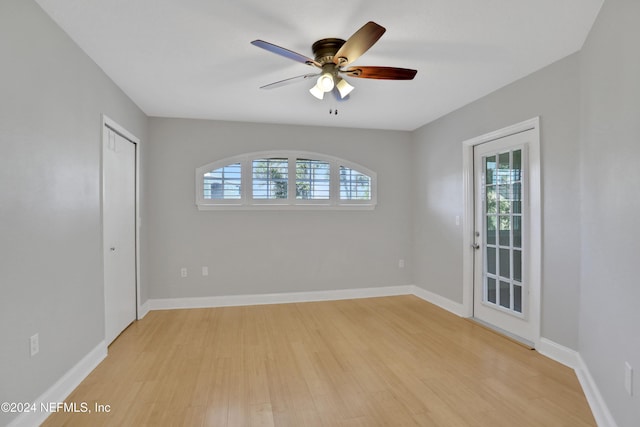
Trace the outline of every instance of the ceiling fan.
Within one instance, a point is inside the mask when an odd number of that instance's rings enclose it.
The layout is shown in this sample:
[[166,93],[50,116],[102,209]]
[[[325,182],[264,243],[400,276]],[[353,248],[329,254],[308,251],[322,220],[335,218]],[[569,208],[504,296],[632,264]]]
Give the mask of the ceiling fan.
[[271,89],[311,78],[318,77],[315,85],[310,89],[310,93],[322,101],[324,94],[336,90],[342,100],[354,89],[343,77],[348,77],[391,80],[412,80],[416,74],[417,70],[403,68],[379,66],[355,66],[347,67],[373,46],[387,29],[370,20],[350,37],[346,41],[338,38],[327,38],[316,41],[312,46],[315,59],[309,58],[303,55],[262,40],[255,40],[250,43],[271,52],[313,67],[320,68],[319,72],[306,74],[279,81],[260,87],[262,89]]

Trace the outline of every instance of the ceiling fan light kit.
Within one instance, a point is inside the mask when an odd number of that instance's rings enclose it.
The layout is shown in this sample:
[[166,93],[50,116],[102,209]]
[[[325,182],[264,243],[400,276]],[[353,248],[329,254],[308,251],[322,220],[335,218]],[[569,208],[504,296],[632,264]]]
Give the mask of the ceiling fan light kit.
[[326,72],[321,74],[317,81],[317,84],[319,88],[325,92],[330,92],[334,87],[334,79],[333,74],[329,72]]
[[343,99],[352,91],[353,91],[354,87],[348,83],[345,79],[340,78],[337,84],[336,83],[336,88],[338,91],[342,99]]
[[308,74],[279,81],[261,87],[261,89],[269,89],[304,80],[311,77],[318,77],[315,85],[309,90],[312,95],[320,100],[324,99],[324,94],[336,90],[341,100],[346,98],[354,89],[342,76],[348,77],[390,80],[413,80],[418,70],[393,67],[365,66],[342,68],[352,63],[376,43],[386,30],[381,26],[371,21],[362,27],[347,40],[336,38],[327,38],[316,41],[311,47],[315,58],[313,59],[292,51],[262,40],[255,40],[251,42],[253,45],[304,64],[321,69],[318,74]]
[[309,91],[313,96],[320,100],[322,100],[324,97],[324,92],[320,87],[319,89],[318,84],[314,85]]

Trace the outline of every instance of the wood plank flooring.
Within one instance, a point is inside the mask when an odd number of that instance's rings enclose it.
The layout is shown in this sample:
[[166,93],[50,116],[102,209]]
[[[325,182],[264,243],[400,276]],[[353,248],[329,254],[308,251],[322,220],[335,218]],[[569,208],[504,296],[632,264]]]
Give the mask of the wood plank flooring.
[[574,371],[551,360],[411,295],[339,301],[150,312],[144,319],[131,325],[109,348],[109,355],[69,397],[66,402],[110,405],[110,413],[54,413],[47,419],[43,426],[454,426],[529,427],[552,426],[596,426]]

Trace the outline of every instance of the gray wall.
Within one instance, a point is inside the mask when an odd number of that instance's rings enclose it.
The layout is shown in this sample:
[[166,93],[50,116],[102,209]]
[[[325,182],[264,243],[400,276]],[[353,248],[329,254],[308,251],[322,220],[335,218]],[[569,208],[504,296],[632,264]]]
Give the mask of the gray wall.
[[462,304],[462,226],[456,226],[455,217],[463,215],[462,172],[462,141],[538,116],[541,122],[541,138],[543,211],[542,329],[543,336],[570,348],[578,349],[579,254],[580,250],[579,215],[579,107],[579,57],[574,54],[489,95],[415,131],[412,171],[417,199],[414,208],[414,284]]
[[[637,269],[640,258],[640,233],[638,226],[640,207],[640,57],[638,46],[640,39],[640,3],[636,0],[606,0],[581,54],[581,70],[582,74],[581,103],[582,260],[580,310],[580,353],[587,364],[619,426],[640,426],[640,286]],[[624,389],[624,361],[629,362],[635,369],[634,397],[628,396]]]
[[[102,268],[100,188],[101,114],[105,113],[142,139],[146,139],[146,117],[59,28],[32,0],[1,0],[0,9],[0,217],[0,401],[31,402],[51,386],[104,338],[104,305]],[[40,353],[31,359],[29,353],[29,337],[36,332],[40,335]],[[12,416],[0,413],[0,425],[5,425]]]
[[[191,297],[343,289],[411,284],[410,265],[410,191],[409,187],[410,133],[190,120],[151,118],[149,124],[151,143],[147,150],[149,190],[146,194],[149,232],[148,271],[151,298]],[[212,161],[243,153],[279,149],[294,149],[322,153],[356,162],[378,173],[378,206],[372,211],[198,211],[195,205],[194,174],[196,168]],[[186,267],[190,273],[187,278],[180,278],[180,267]],[[209,266],[210,276],[202,277],[201,266]],[[398,259],[405,259],[407,268],[398,269]]]

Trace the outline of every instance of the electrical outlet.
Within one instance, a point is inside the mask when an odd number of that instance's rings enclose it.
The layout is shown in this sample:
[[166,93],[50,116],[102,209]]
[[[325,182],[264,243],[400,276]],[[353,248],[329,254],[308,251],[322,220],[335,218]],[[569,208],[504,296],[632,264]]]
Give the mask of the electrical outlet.
[[187,273],[187,268],[183,268],[185,267],[181,268],[180,273],[182,278],[186,278],[188,274]]
[[209,271],[207,266],[203,266],[202,269],[202,276],[207,276],[209,275]]
[[30,337],[30,356],[35,356],[39,351],[39,334],[37,333]]
[[633,369],[629,363],[625,361],[625,388],[628,394],[631,396],[633,395]]
[[398,267],[401,269],[405,268],[405,261],[404,259],[400,259],[398,262]]

